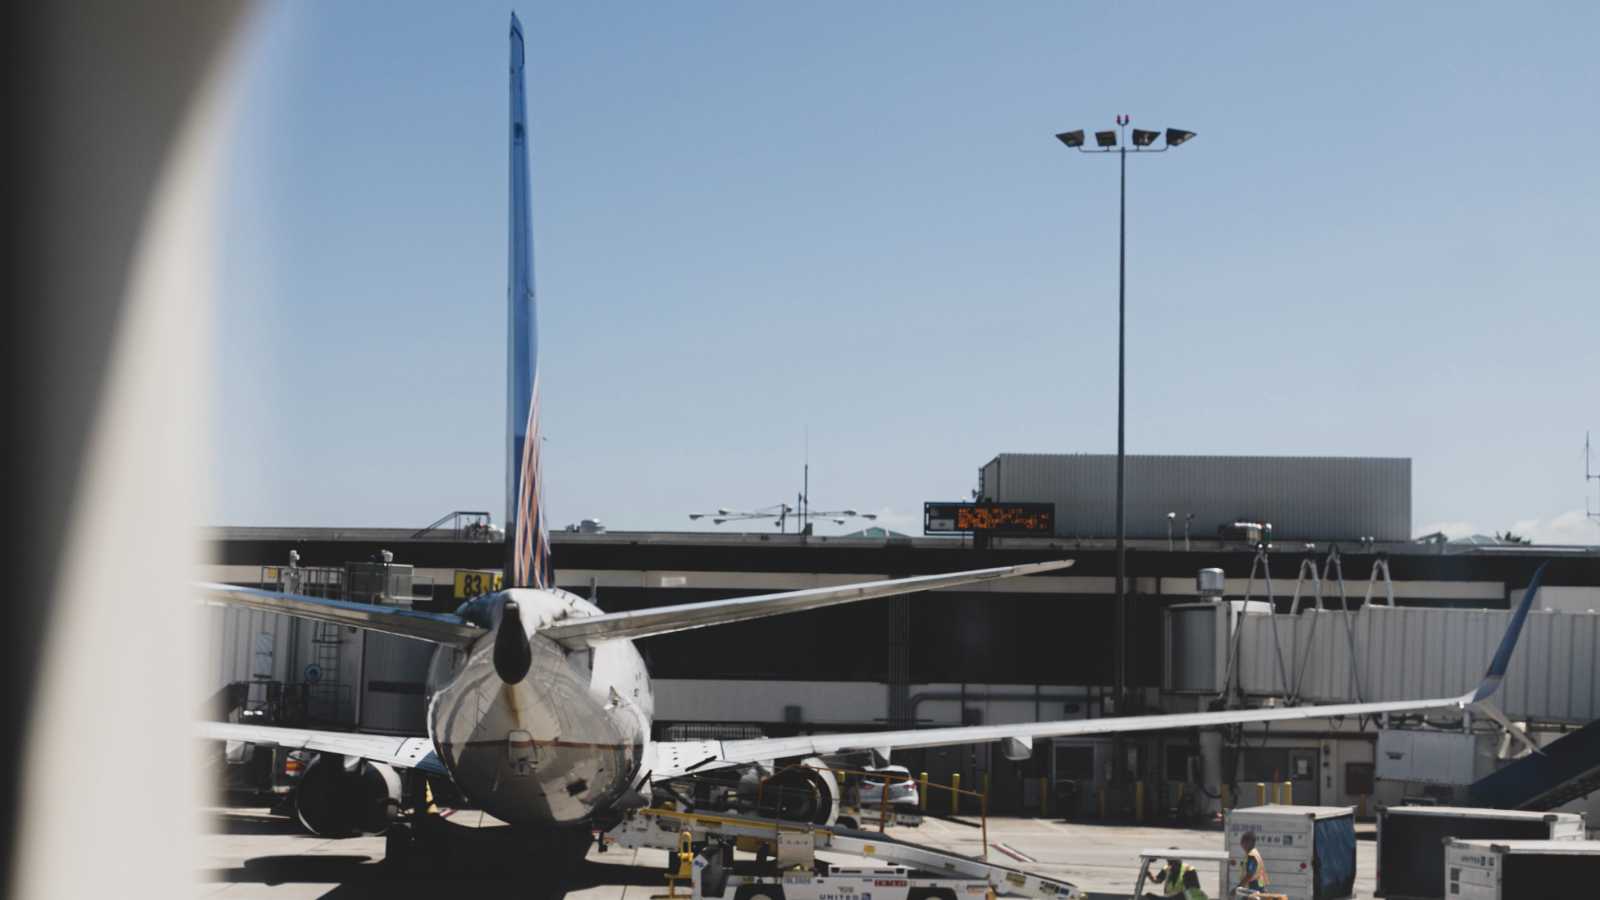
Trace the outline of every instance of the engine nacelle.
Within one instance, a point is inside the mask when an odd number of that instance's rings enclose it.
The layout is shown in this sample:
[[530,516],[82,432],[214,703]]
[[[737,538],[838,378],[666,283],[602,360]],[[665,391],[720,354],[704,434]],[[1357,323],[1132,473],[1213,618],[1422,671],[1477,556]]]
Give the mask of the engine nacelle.
[[313,760],[300,779],[295,791],[294,809],[302,825],[313,834],[325,837],[346,837],[364,834],[382,834],[400,812],[402,788],[400,775],[389,765],[361,760],[347,762],[339,755],[323,754]]
[[818,758],[809,758],[800,763],[779,768],[775,773],[757,772],[741,783],[739,791],[742,806],[753,809],[762,817],[822,825],[834,825],[839,815],[841,790],[836,777],[831,769]]

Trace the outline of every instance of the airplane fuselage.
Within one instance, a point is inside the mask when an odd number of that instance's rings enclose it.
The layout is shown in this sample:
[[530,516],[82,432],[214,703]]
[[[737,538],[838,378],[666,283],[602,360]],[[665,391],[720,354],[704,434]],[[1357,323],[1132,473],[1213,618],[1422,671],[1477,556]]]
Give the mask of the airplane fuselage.
[[465,649],[441,645],[432,658],[428,680],[428,729],[437,754],[467,798],[498,819],[517,824],[565,824],[581,822],[614,805],[635,784],[649,738],[654,702],[645,662],[629,640],[605,642],[590,650],[571,652],[539,634],[539,626],[559,619],[600,614],[595,604],[562,590],[513,589],[472,600],[467,614],[486,626],[498,624],[505,598],[516,599],[532,653],[532,664],[525,677],[513,685],[501,680],[493,663],[494,638],[491,633]]

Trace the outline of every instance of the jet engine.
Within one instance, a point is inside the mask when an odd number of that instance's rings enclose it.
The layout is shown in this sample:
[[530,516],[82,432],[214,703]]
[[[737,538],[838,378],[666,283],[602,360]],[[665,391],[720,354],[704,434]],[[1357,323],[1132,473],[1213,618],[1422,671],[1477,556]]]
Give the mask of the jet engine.
[[755,770],[741,782],[739,790],[741,805],[754,809],[763,817],[825,825],[832,825],[838,819],[840,804],[840,787],[832,770],[818,758],[809,758],[800,763],[781,767],[773,774]]
[[294,805],[297,816],[304,827],[313,834],[324,837],[346,837],[364,834],[374,835],[383,833],[400,812],[402,791],[400,775],[389,765],[356,759],[348,761],[339,755],[323,754],[314,759],[301,777],[295,791]]

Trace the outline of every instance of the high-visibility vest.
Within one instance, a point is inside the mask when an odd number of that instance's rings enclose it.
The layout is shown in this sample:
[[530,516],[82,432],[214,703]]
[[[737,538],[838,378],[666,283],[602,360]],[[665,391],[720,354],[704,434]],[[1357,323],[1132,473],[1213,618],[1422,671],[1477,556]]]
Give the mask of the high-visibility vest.
[[1166,876],[1162,884],[1164,896],[1186,896],[1186,891],[1183,887],[1183,876],[1187,873],[1193,871],[1192,867],[1183,863],[1175,872],[1170,865],[1166,867]]
[[1269,883],[1269,879],[1264,862],[1258,850],[1253,848],[1245,856],[1241,861],[1240,878],[1242,882],[1249,873],[1249,863],[1252,859],[1255,863],[1255,873],[1251,880],[1244,882],[1247,887],[1266,887]]

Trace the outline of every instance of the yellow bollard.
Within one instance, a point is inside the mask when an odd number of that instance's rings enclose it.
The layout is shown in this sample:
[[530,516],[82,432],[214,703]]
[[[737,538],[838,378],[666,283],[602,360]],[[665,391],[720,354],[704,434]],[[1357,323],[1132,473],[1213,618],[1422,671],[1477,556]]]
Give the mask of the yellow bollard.
[[929,780],[927,772],[921,772],[919,779],[919,804],[921,809],[925,811],[928,809],[928,786]]
[[1285,805],[1293,805],[1294,801],[1293,792],[1293,785],[1292,781],[1286,781],[1282,783],[1283,793],[1283,797],[1280,802]]
[[1231,809],[1231,791],[1229,785],[1223,784],[1220,788],[1220,808],[1225,810]]
[[951,815],[959,815],[960,783],[960,774],[956,773],[952,775],[951,790]]
[[1137,822],[1143,822],[1144,818],[1144,809],[1145,783],[1141,780],[1135,783],[1135,817]]

